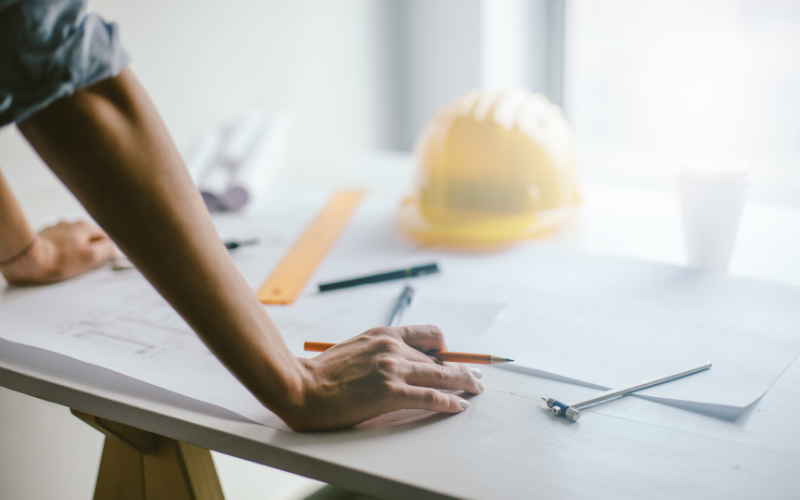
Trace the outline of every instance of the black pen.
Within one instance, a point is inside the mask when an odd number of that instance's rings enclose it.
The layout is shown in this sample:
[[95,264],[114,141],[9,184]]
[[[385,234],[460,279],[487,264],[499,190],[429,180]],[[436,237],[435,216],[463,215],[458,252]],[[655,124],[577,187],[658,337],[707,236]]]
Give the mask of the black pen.
[[420,276],[430,274],[438,273],[439,269],[437,263],[431,263],[429,264],[373,275],[350,279],[342,281],[326,283],[318,285],[320,292],[324,292],[367,284],[377,283]]
[[229,250],[233,250],[243,246],[258,244],[258,240],[254,239],[243,241],[232,241],[224,242],[225,247]]
[[[112,260],[112,271],[122,271],[134,269],[136,268],[127,257],[121,256],[122,257],[117,257]],[[249,240],[243,241],[228,241],[223,243],[226,249],[230,251],[238,248],[244,246],[257,244],[259,240],[253,239]]]

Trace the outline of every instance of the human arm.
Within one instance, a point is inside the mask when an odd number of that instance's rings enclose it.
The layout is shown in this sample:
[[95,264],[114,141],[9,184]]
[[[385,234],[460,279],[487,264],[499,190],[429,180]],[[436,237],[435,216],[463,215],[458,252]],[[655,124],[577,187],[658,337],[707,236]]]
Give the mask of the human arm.
[[441,331],[427,327],[372,330],[310,361],[294,358],[274,325],[220,242],[203,203],[159,115],[131,71],[125,70],[118,76],[87,87],[66,98],[59,99],[19,125],[20,130],[47,163],[150,282],[181,315],[225,366],[264,404],[295,429],[307,430],[343,427],[398,408],[420,408],[448,412],[463,411],[459,396],[441,393],[431,387],[482,392],[478,381],[470,371],[457,366],[441,366],[418,350],[444,349]]
[[94,268],[113,257],[116,251],[113,243],[101,229],[90,223],[83,221],[72,223],[62,222],[55,226],[46,228],[38,236],[33,230],[24,215],[22,209],[0,171],[0,271],[9,283],[47,283],[67,279]]

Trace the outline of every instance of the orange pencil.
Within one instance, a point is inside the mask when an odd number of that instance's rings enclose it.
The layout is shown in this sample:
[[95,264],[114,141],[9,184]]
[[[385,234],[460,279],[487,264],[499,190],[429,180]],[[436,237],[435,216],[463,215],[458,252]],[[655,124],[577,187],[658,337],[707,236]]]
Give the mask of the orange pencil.
[[[455,352],[447,351],[432,351],[427,353],[443,361],[452,362],[476,364],[483,364],[490,365],[511,362],[514,360],[492,355]],[[304,347],[304,351],[323,352],[336,345],[332,343],[314,342],[305,342]]]

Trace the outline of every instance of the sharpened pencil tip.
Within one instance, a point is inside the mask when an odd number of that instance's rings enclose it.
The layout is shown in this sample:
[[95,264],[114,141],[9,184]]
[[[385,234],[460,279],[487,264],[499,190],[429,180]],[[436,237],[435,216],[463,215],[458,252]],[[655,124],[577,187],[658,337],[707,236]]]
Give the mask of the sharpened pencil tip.
[[514,362],[514,360],[512,359],[508,359],[507,357],[506,362]]
[[547,401],[547,399],[543,397],[540,397],[542,400]]

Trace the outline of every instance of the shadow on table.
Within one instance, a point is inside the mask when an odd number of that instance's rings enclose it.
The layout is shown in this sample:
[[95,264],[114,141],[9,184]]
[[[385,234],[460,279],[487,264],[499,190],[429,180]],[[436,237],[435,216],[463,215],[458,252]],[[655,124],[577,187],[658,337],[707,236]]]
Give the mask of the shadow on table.
[[687,402],[683,401],[669,400],[661,398],[655,398],[643,395],[635,395],[634,397],[684,410],[736,424],[741,426],[745,424],[753,413],[761,400],[760,398],[749,405],[745,407],[734,407],[722,405]]
[[351,492],[331,485],[326,485],[303,499],[304,500],[375,500],[375,498],[370,496]]

